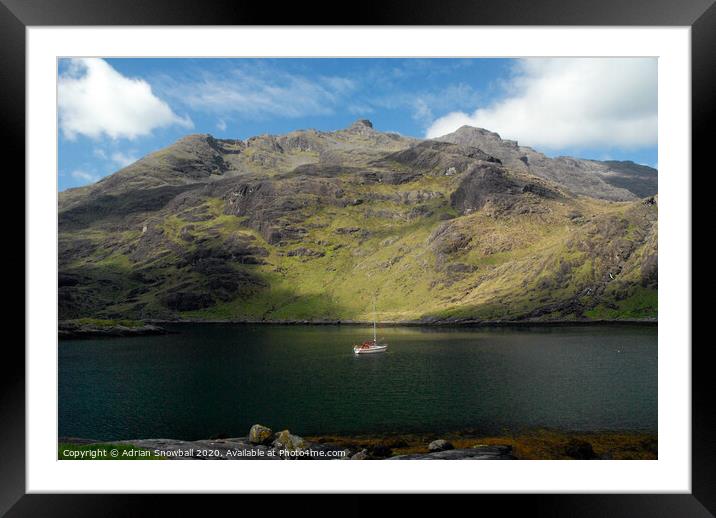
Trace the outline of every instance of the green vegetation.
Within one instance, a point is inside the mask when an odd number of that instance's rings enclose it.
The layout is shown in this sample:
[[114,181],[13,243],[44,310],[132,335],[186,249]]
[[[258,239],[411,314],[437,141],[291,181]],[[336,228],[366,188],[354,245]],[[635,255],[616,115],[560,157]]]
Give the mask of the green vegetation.
[[653,319],[657,318],[657,206],[655,200],[616,202],[570,194],[553,182],[480,160],[479,151],[452,144],[414,141],[360,127],[334,133],[296,132],[281,137],[263,136],[247,141],[217,141],[205,136],[190,136],[95,185],[60,196],[60,319],[107,327],[127,320],[168,319],[308,321],[371,320],[374,297],[380,321],[588,320]]
[[654,460],[658,458],[658,441],[655,435],[647,433],[609,432],[567,432],[544,429],[512,432],[506,431],[500,434],[487,436],[471,431],[454,432],[439,434],[419,434],[305,437],[310,442],[325,443],[357,450],[374,448],[378,446],[389,448],[394,456],[429,452],[427,446],[432,440],[445,439],[458,449],[489,445],[508,445],[512,447],[512,454],[519,460],[562,460],[573,459],[570,444],[589,445],[596,459],[615,460]]
[[628,295],[626,299],[615,301],[611,307],[607,307],[603,303],[584,313],[590,318],[595,319],[611,320],[630,319],[657,318],[656,308],[658,307],[658,293],[656,289],[649,289],[641,287],[636,287],[632,293]]
[[141,326],[145,325],[143,321],[124,319],[117,320],[90,318],[80,318],[78,319],[71,320],[64,322],[67,324],[75,324],[79,326],[86,326],[100,329],[105,328],[111,328],[121,326],[131,328],[141,327]]
[[[148,251],[143,260],[130,259],[130,254],[120,249],[97,261],[96,255],[77,260],[73,266],[100,270],[103,278],[117,278],[116,298],[96,316],[126,315],[135,318],[171,316],[162,302],[162,294],[188,283],[193,291],[211,292],[210,279],[186,267],[178,267],[175,250],[179,247],[192,253],[240,235],[267,252],[260,264],[244,264],[239,260],[225,262],[238,272],[246,272],[261,282],[230,300],[218,300],[210,307],[178,312],[181,318],[235,320],[370,320],[374,293],[380,321],[403,321],[421,319],[515,320],[527,317],[541,319],[629,319],[656,318],[657,312],[656,287],[640,287],[640,261],[649,245],[635,240],[637,249],[618,278],[608,278],[612,259],[603,257],[598,246],[583,250],[578,244],[595,239],[591,234],[601,219],[624,210],[620,204],[589,204],[601,211],[587,224],[564,223],[562,215],[570,206],[551,203],[549,214],[506,215],[497,219],[481,212],[454,218],[454,211],[443,199],[424,204],[430,216],[410,219],[405,208],[384,202],[364,204],[338,212],[330,206],[309,212],[302,224],[309,230],[295,243],[280,247],[267,242],[259,233],[243,225],[242,218],[221,213],[220,200],[207,199],[203,206],[211,218],[198,222],[188,222],[173,214],[160,221],[165,245]],[[442,224],[450,236],[468,235],[469,240],[462,249],[440,251],[443,244],[431,237]],[[132,281],[131,272],[140,267],[163,281],[147,291],[141,283]],[[84,318],[84,323],[98,325],[133,325],[125,320]],[[640,222],[630,221],[623,231],[624,240],[636,239]],[[609,283],[628,285],[629,292],[622,300]],[[130,248],[141,242],[143,236],[128,234],[124,247]],[[289,255],[302,247],[315,252],[315,256]],[[135,303],[127,302],[127,293],[139,289]],[[132,310],[142,303],[143,313]]]

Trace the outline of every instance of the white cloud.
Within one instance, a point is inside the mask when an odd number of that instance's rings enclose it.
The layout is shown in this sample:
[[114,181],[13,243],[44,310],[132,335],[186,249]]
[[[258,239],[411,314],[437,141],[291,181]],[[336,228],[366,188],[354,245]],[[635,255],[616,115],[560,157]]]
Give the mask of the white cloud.
[[473,113],[453,112],[435,120],[425,133],[428,138],[435,138],[454,131],[464,124],[496,131],[504,138],[518,140],[523,144],[549,149],[574,147],[607,146],[627,149],[655,145],[657,141],[657,60],[652,58],[561,58],[557,59],[525,59],[520,61],[511,80],[506,84],[506,97],[488,106],[477,108]]
[[114,152],[111,156],[111,160],[115,163],[121,167],[125,167],[137,161],[139,159],[131,154],[127,154],[120,152]]
[[73,141],[80,134],[96,139],[105,135],[114,139],[123,138],[131,139],[150,134],[154,129],[176,124],[185,127],[192,127],[189,117],[182,118],[175,114],[167,103],[155,96],[150,85],[142,79],[125,77],[103,60],[98,58],[83,58],[71,59],[65,72],[60,75],[58,85],[58,98],[59,124],[65,137]]
[[223,132],[224,131],[227,129],[227,125],[224,119],[219,119],[216,125],[216,126],[218,130]]
[[218,114],[238,114],[246,118],[259,119],[270,117],[296,118],[305,116],[328,115],[335,113],[335,108],[348,99],[356,87],[356,83],[350,79],[339,77],[317,76],[307,76],[284,72],[274,67],[257,64],[253,66],[237,67],[220,74],[204,72],[198,78],[194,77],[187,78],[163,77],[158,80],[162,93],[194,110]]
[[83,170],[73,170],[70,174],[72,178],[79,180],[86,183],[89,183],[97,181],[100,178],[96,175]]

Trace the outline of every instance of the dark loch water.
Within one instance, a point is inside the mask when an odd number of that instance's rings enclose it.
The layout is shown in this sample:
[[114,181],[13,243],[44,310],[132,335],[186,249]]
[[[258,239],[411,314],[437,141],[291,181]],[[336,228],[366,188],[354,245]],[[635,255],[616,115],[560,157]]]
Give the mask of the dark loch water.
[[465,329],[383,328],[378,333],[390,346],[385,354],[354,356],[350,345],[371,336],[370,328],[327,326],[182,325],[176,335],[65,341],[59,343],[59,435],[108,440],[139,438],[203,439],[222,434],[233,436],[246,435],[251,424],[258,423],[303,434],[440,431],[474,429],[490,433],[541,427],[569,430],[657,430],[657,328],[639,326]]

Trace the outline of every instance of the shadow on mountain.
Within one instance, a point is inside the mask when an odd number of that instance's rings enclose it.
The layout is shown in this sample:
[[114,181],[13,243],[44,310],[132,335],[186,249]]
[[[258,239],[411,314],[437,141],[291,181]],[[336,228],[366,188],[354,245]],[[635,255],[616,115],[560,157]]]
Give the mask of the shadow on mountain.
[[74,229],[88,226],[113,218],[122,219],[132,214],[158,211],[178,195],[190,189],[195,189],[197,185],[184,185],[180,186],[170,186],[147,189],[138,189],[116,195],[102,195],[95,198],[89,198],[59,214],[59,225],[61,229],[70,228]]
[[[164,269],[143,269],[113,265],[63,269],[58,276],[58,293],[59,319],[64,320],[88,317],[108,319],[126,318],[171,320],[189,318],[259,321],[267,320],[278,321],[334,321],[345,317],[347,310],[329,295],[322,293],[303,293],[287,288],[271,286],[269,281],[252,266],[236,267],[225,265],[221,268],[206,269],[202,274],[182,274]],[[181,278],[180,283],[172,282],[176,278]]]

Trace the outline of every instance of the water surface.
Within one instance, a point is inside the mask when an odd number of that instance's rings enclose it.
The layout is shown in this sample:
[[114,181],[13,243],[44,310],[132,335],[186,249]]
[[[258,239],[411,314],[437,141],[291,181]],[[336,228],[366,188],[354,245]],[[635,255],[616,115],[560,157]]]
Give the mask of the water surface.
[[624,430],[657,432],[657,327],[638,326],[499,328],[429,328],[399,327],[379,329],[379,335],[390,345],[387,353],[355,357],[350,346],[371,336],[371,328],[345,326],[177,325],[178,334],[125,338],[109,338],[61,341],[59,345],[59,435],[108,440],[160,437],[193,440],[224,434],[231,436],[245,435],[252,424],[262,423],[277,429],[288,428],[299,434],[410,432],[473,429],[491,433],[541,427],[575,431]]

